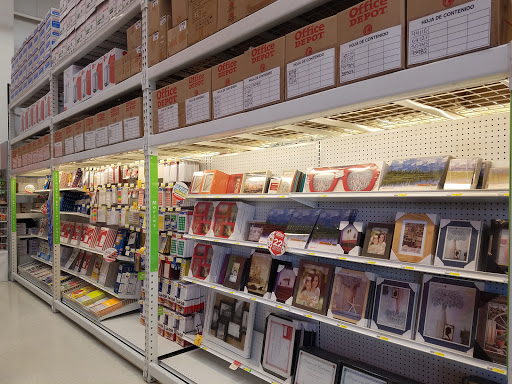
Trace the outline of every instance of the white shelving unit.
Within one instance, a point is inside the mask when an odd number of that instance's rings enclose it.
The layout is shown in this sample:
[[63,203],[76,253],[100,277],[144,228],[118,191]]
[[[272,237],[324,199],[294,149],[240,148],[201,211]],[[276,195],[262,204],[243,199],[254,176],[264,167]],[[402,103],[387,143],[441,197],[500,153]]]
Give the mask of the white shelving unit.
[[[136,0],[65,59],[53,65],[50,74],[43,76],[9,106],[12,127],[15,108],[24,106],[41,88],[50,87],[54,116],[9,141],[13,147],[47,131],[52,132],[120,97],[142,92],[144,99],[145,133],[143,138],[56,158],[45,161],[9,171],[9,177],[49,174],[63,168],[115,163],[122,159],[145,160],[148,166],[150,156],[200,158],[204,169],[218,169],[231,174],[266,168],[277,174],[286,169],[305,169],[315,166],[356,163],[407,157],[450,154],[461,157],[479,156],[492,161],[510,159],[510,103],[495,109],[496,84],[507,84],[511,66],[509,56],[510,46],[504,45],[373,78],[251,111],[159,134],[152,134],[151,100],[153,90],[187,68],[260,34],[270,41],[269,30],[328,2],[324,0],[279,0],[148,69],[146,28],[148,0]],[[273,312],[317,322],[320,330],[319,347],[361,360],[426,383],[459,384],[461,376],[475,374],[503,384],[507,382],[506,368],[412,340],[395,337],[198,280],[186,278],[211,290],[254,301],[257,306],[252,358],[246,360],[205,341],[199,349],[184,353],[181,347],[156,335],[157,273],[146,262],[145,303],[146,328],[140,324],[140,313],[131,313],[96,321],[71,303],[61,299],[60,285],[55,283],[52,296],[17,271],[16,241],[26,237],[10,230],[11,277],[138,367],[162,383],[285,383],[262,370],[259,362],[264,321],[268,313]],[[190,202],[215,200],[244,201],[257,206],[257,220],[263,220],[272,207],[357,208],[360,221],[392,222],[397,211],[435,212],[444,217],[468,219],[468,214],[486,222],[493,218],[509,218],[510,190],[482,191],[383,192],[319,194],[294,193],[287,195],[196,195],[188,197]],[[58,113],[59,76],[70,64],[91,60],[112,34],[124,28],[141,13],[144,34],[142,72],[64,112]],[[495,293],[510,294],[509,276],[437,267],[294,249],[288,249],[294,260],[309,258],[361,270],[370,270],[389,278],[419,280],[424,273],[481,281]],[[458,105],[461,119],[451,121],[428,118],[412,108],[403,113],[403,122],[393,115],[395,108],[409,100],[419,100],[434,95]],[[61,272],[74,275],[116,297],[113,291],[76,272],[62,269],[59,242],[53,245],[53,261],[49,262],[34,258],[53,267],[54,281],[58,282]],[[219,243],[244,256],[265,246],[244,241],[233,241],[185,235],[190,240]],[[353,134],[354,123],[344,123],[344,114],[372,115],[376,113],[375,123],[386,128],[371,127],[362,134]],[[204,142],[215,143],[216,153],[236,149],[259,149],[228,155],[213,155],[204,148]],[[146,166],[146,206],[151,205],[150,182],[156,179]],[[43,218],[43,213],[9,215],[9,220]],[[90,218],[85,214],[61,211],[57,218]],[[30,194],[17,194],[11,198],[48,193],[53,204],[57,200],[52,191],[45,190]],[[235,359],[243,364],[236,372],[227,368]],[[275,132],[276,128],[299,135],[290,137]],[[233,139],[249,140],[260,144],[232,143]],[[320,127],[306,128],[299,124],[316,122]],[[297,20],[286,29],[297,29]],[[119,256],[120,261],[132,261],[129,257]],[[416,124],[416,116],[424,121],[424,125]],[[149,222],[144,231],[151,237]],[[148,246],[146,254],[156,255]],[[74,188],[59,190],[84,192]],[[193,334],[185,337],[193,343]],[[87,248],[77,248],[103,255]],[[462,91],[470,95],[465,100]],[[381,108],[378,114],[372,108]]]

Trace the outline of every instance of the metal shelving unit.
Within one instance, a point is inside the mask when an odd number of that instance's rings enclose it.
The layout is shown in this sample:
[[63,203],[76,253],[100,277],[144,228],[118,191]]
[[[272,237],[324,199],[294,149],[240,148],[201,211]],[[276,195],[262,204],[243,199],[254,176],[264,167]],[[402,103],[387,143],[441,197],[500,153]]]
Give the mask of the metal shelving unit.
[[[148,69],[147,50],[147,0],[136,1],[99,30],[70,56],[52,66],[51,73],[42,77],[10,105],[10,122],[13,127],[14,109],[27,104],[43,87],[51,90],[53,117],[10,140],[10,145],[15,146],[49,130],[52,134],[59,126],[98,109],[104,103],[134,92],[142,93],[144,98],[145,138],[55,158],[36,164],[8,171],[10,177],[51,173],[55,182],[59,169],[96,164],[110,164],[126,158],[145,159],[146,207],[155,199],[149,186],[157,178],[149,164],[159,156],[166,158],[200,157],[206,169],[218,169],[231,173],[253,170],[255,165],[278,172],[286,167],[304,170],[311,166],[353,162],[377,158],[405,157],[425,150],[409,149],[398,154],[383,148],[391,139],[380,135],[392,135],[395,142],[410,142],[419,147],[432,134],[437,140],[430,150],[432,154],[456,153],[460,156],[474,156],[474,152],[461,148],[468,143],[459,134],[450,148],[440,137],[460,123],[460,128],[476,134],[478,127],[483,138],[479,155],[485,154],[490,159],[509,159],[510,121],[503,113],[510,111],[508,81],[511,65],[509,57],[510,46],[505,45],[373,78],[251,111],[159,134],[152,134],[151,95],[160,82],[164,83],[181,71],[262,33],[312,9],[326,4],[328,0],[279,0]],[[52,296],[18,273],[16,255],[16,232],[11,229],[10,244],[12,277],[145,372],[147,378],[153,377],[164,383],[209,383],[213,382],[284,383],[262,370],[258,362],[261,351],[261,332],[253,344],[254,356],[245,361],[221,348],[204,343],[200,349],[170,357],[166,355],[181,352],[181,347],[157,336],[158,276],[153,262],[158,255],[151,240],[151,209],[146,209],[147,254],[152,255],[146,264],[145,305],[146,328],[140,325],[137,313],[96,321],[69,302],[61,300],[60,284],[54,284]],[[410,340],[406,340],[348,324],[201,281],[194,281],[210,289],[255,301],[259,307],[256,322],[260,332],[268,311],[294,315],[318,322],[320,329],[320,346],[331,351],[344,346],[347,357],[373,360],[376,365],[402,372],[408,365],[419,363],[426,368],[420,374],[428,384],[437,381],[436,371],[441,372],[446,383],[453,384],[462,374],[475,373],[504,384],[507,380],[505,368]],[[484,191],[386,192],[326,194],[254,195],[194,195],[190,201],[224,200],[249,202],[257,205],[259,214],[263,216],[274,206],[335,208],[342,206],[360,208],[363,220],[389,220],[389,212],[401,209],[432,210],[459,217],[474,209],[479,211],[478,217],[488,219],[493,215],[510,217],[510,191]],[[58,113],[59,76],[72,63],[90,60],[112,34],[122,29],[141,12],[143,33],[143,68],[141,73],[62,113]],[[355,269],[373,268],[386,276],[418,278],[423,272],[487,282],[495,291],[511,294],[508,276],[362,258],[358,257],[292,249],[288,252],[295,256],[324,259],[328,262],[346,263]],[[402,105],[411,102],[451,103],[465,110],[460,112],[461,120],[440,119]],[[116,296],[112,291],[81,275],[60,267],[60,231],[53,229],[53,262],[43,262],[53,267],[54,281],[59,282],[61,272],[70,273]],[[255,248],[264,247],[250,242],[215,239],[184,235],[189,239],[224,244],[247,256]],[[43,214],[9,214],[8,224],[22,218],[42,218]],[[59,223],[61,215],[90,217],[82,214],[57,211],[53,213],[54,223]],[[48,194],[53,208],[58,207],[58,194],[53,191],[35,191]],[[242,366],[235,373],[227,368],[233,360],[242,361]],[[338,151],[343,143],[347,146],[361,146],[361,151]],[[503,99],[506,91],[507,102],[495,109],[494,97]],[[398,107],[403,108],[403,122],[393,115]],[[418,121],[435,123],[425,129]],[[501,140],[489,138],[492,130]],[[438,95],[438,101],[426,100],[433,95]],[[232,156],[219,156],[224,152],[235,152]],[[497,127],[487,126],[487,118]],[[193,335],[185,338],[193,343]]]

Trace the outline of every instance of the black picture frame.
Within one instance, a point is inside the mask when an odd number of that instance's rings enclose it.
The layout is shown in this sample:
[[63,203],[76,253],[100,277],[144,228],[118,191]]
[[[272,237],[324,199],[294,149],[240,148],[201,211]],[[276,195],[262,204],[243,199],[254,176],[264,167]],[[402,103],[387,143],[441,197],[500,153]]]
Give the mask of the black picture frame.
[[[389,259],[392,245],[392,241],[394,232],[395,225],[386,223],[369,223],[367,226],[364,243],[361,255],[366,257],[382,259]],[[372,233],[377,232],[379,228],[386,229],[387,231],[385,235],[385,243],[384,252],[374,253],[372,247],[371,247],[373,239]]]
[[[233,318],[234,314],[235,307],[234,303],[230,303],[225,301],[220,300],[219,315],[219,322],[221,318],[222,319],[225,319],[230,320]],[[229,311],[229,314],[224,314],[223,312],[225,311]]]

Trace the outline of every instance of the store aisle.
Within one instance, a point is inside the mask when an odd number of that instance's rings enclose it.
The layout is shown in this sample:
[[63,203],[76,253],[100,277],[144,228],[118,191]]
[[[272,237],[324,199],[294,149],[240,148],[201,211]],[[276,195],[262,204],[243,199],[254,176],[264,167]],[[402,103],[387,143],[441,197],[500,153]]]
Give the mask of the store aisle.
[[120,357],[88,333],[60,314],[54,314],[49,306],[17,283],[0,283],[0,383],[19,384],[66,384],[70,383],[81,384],[98,383],[121,384],[144,383],[141,371]]

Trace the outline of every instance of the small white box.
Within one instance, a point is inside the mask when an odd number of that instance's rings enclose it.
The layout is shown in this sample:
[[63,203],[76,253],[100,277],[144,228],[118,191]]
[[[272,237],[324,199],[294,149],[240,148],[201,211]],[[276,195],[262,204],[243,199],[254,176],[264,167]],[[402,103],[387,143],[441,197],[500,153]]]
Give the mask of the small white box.
[[74,104],[74,81],[73,77],[84,68],[76,65],[72,65],[65,70],[63,75],[64,79],[63,83],[64,85],[63,95],[64,99],[64,110],[71,108]]

